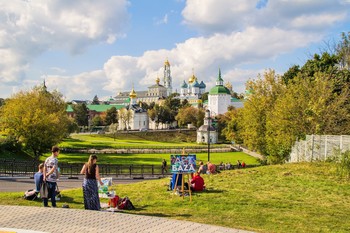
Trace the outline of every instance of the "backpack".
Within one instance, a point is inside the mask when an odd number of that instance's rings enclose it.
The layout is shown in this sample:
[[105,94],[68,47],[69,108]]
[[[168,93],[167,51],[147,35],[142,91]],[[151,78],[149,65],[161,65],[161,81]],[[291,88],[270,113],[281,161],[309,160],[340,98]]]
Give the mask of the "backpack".
[[29,191],[28,189],[25,193],[24,192],[23,199],[28,200],[35,200],[38,196],[38,191],[37,193],[35,189],[31,189]]
[[134,206],[128,197],[124,197],[126,198],[123,198],[120,202],[118,206],[118,210],[119,209],[134,210],[135,208]]

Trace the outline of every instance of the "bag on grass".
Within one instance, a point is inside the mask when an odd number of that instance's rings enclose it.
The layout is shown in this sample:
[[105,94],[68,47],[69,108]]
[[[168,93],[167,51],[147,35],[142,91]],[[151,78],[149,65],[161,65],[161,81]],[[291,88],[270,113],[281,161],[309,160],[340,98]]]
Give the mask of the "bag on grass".
[[47,198],[48,196],[48,190],[47,183],[45,182],[43,182],[40,189],[40,197],[43,198]]
[[135,208],[132,203],[128,197],[124,197],[126,198],[123,198],[120,202],[118,206],[118,210],[119,209],[134,210]]
[[23,198],[27,200],[35,200],[38,196],[38,194],[35,189],[29,189],[31,190],[27,190],[24,195]]

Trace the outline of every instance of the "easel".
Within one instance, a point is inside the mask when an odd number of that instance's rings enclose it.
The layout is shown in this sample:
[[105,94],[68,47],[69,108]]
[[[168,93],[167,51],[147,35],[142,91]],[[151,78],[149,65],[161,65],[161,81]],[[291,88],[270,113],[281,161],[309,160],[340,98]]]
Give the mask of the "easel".
[[[190,202],[192,202],[192,196],[191,191],[190,184],[188,184],[188,190],[185,190],[184,188],[185,174],[188,181],[189,179],[189,173],[185,173],[181,172],[176,174],[176,179],[174,189],[174,193],[176,193],[177,187],[179,177],[180,173],[182,175],[181,190],[183,201],[184,199],[185,193],[188,192],[190,197]],[[182,155],[185,155],[185,150],[183,147]]]

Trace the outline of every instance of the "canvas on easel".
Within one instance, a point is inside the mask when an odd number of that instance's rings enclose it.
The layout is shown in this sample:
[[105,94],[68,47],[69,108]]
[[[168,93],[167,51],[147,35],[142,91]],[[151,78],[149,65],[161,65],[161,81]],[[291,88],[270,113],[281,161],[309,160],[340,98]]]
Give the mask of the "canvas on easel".
[[174,176],[176,181],[172,180],[173,184],[173,191],[176,192],[179,183],[179,179],[181,179],[181,191],[183,199],[184,199],[185,193],[188,192],[190,196],[190,201],[192,200],[192,196],[190,187],[189,186],[187,190],[185,190],[184,185],[185,175],[189,181],[189,175],[196,172],[196,155],[192,154],[185,155],[184,150],[182,154],[183,155],[171,155],[170,159],[171,163],[171,173],[173,174],[173,178],[174,180]]

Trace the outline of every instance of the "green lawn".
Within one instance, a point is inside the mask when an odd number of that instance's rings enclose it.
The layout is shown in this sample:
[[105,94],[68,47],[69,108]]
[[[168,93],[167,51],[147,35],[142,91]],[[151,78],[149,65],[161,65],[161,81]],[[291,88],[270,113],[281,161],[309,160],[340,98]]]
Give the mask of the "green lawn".
[[[334,164],[328,163],[304,163],[300,164],[291,164],[267,166],[236,170],[225,171],[219,174],[210,176],[203,175],[207,188],[205,192],[193,194],[191,203],[188,196],[184,199],[166,190],[169,182],[169,178],[147,181],[126,185],[120,185],[116,182],[114,188],[120,197],[128,196],[137,209],[133,211],[125,211],[128,213],[171,218],[249,230],[259,232],[349,232],[350,226],[349,216],[350,208],[350,188],[349,181],[341,179],[336,176],[336,168]],[[26,205],[41,206],[39,201],[26,201],[21,198],[23,192],[17,193],[0,193],[0,204],[9,205]],[[78,189],[62,191],[63,195],[61,202],[66,202],[73,208],[83,208],[82,189]]]
[[[138,165],[142,164],[147,165],[157,165],[161,164],[162,159],[165,158],[170,165],[170,154],[97,154],[98,158],[98,163],[105,163],[125,165],[133,164]],[[210,159],[212,163],[217,164],[221,162],[228,163],[226,162],[231,162],[232,165],[235,165],[237,160],[245,161],[246,165],[258,165],[259,163],[255,158],[248,155],[242,152],[227,152],[225,153],[210,153]],[[82,163],[87,162],[90,154],[70,153],[60,153],[58,158],[59,162],[78,163]],[[208,153],[196,153],[197,162],[201,160],[205,162],[208,160]],[[47,154],[40,159],[44,161],[47,156],[51,154]]]
[[186,136],[182,135],[176,136],[176,133],[169,134],[163,133],[155,135],[155,133],[150,134],[142,133],[120,133],[119,135],[118,133],[114,139],[112,135],[104,134],[106,135],[90,134],[74,134],[69,138],[65,139],[59,146],[61,147],[76,148],[116,148],[125,147],[136,148],[159,147],[175,147],[196,146],[197,144],[193,142],[193,135],[187,136],[191,139],[186,140]]

